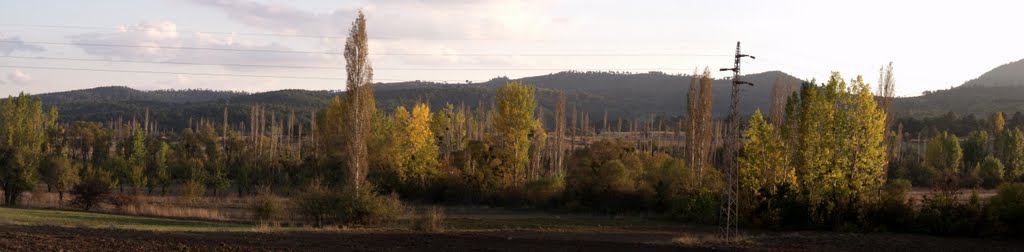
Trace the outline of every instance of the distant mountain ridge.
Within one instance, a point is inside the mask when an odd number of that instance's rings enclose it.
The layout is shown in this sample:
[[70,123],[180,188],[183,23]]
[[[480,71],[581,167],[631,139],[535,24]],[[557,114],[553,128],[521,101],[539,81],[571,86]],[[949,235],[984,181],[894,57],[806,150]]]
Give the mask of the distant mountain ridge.
[[[89,89],[40,94],[45,106],[55,105],[61,109],[61,121],[105,121],[141,117],[148,108],[151,116],[165,127],[179,129],[186,127],[189,119],[219,120],[227,107],[231,122],[247,122],[249,108],[254,105],[260,105],[279,115],[295,112],[299,120],[308,120],[310,115],[324,106],[330,98],[343,93],[339,91],[283,90],[255,93],[207,90],[167,90],[141,91],[126,87],[100,87]],[[610,120],[619,119],[648,118],[652,115],[662,117],[675,117],[682,114],[691,76],[666,74],[658,72],[637,73],[587,72],[561,72],[513,80],[537,86],[537,100],[546,117],[550,122],[558,90],[567,94],[569,112],[574,106],[582,113],[589,113],[593,123],[607,111]],[[1024,59],[1000,66],[960,86],[946,90],[930,91],[921,96],[897,98],[892,109],[896,116],[935,116],[947,113],[984,115],[999,111],[1011,113],[1024,110],[1024,80]],[[470,107],[489,106],[498,87],[512,79],[502,77],[479,83],[449,84],[416,81],[395,83],[380,83],[374,86],[378,107],[389,111],[398,105],[410,105],[416,102],[428,102],[435,110],[447,103],[464,104]],[[800,79],[779,71],[772,71],[742,76],[743,80],[755,83],[754,87],[744,85],[740,106],[741,114],[751,114],[755,109],[768,110],[772,85],[777,80],[794,84],[801,83]],[[713,83],[713,114],[720,119],[728,112],[731,80],[719,79]]]
[[[148,108],[150,115],[164,126],[175,128],[186,128],[188,119],[206,118],[219,120],[226,106],[229,111],[229,121],[247,121],[248,108],[253,105],[261,105],[280,115],[294,111],[301,120],[307,120],[310,114],[325,105],[330,98],[343,92],[335,91],[285,90],[254,93],[206,90],[169,90],[141,91],[126,87],[112,86],[79,90],[40,94],[45,106],[56,105],[61,111],[61,121],[109,121],[118,118],[129,120],[133,117],[141,117]],[[538,90],[538,101],[546,116],[551,117],[558,89],[564,91],[568,98],[569,111],[574,105],[582,112],[591,113],[590,118],[600,118],[606,110],[610,119],[647,118],[652,115],[670,117],[682,115],[691,76],[685,75],[674,75],[659,73],[560,72],[551,74],[515,79],[523,83],[535,85]],[[417,101],[427,102],[436,109],[446,103],[459,104],[475,107],[481,104],[489,106],[498,87],[512,79],[496,78],[485,82],[466,84],[447,84],[424,82],[382,83],[374,86],[378,107],[389,110],[398,105],[409,105]],[[799,79],[779,71],[773,71],[743,76],[744,80],[756,83],[753,87],[745,86],[740,108],[746,115],[758,108],[767,109],[772,83],[777,79],[799,84]],[[730,80],[715,80],[713,87],[714,115],[721,116],[727,112]]]
[[1024,111],[1024,59],[1002,65],[987,72],[974,79],[967,81],[959,86],[944,90],[927,91],[921,96],[897,99],[894,104],[893,110],[903,116],[925,117],[942,115],[951,112],[961,115],[975,114],[977,116],[985,116],[998,112],[1012,114],[1018,111]]
[[966,82],[960,87],[970,87],[989,86],[993,87],[1008,86],[1024,86],[1024,59],[1002,65],[991,70],[972,80]]

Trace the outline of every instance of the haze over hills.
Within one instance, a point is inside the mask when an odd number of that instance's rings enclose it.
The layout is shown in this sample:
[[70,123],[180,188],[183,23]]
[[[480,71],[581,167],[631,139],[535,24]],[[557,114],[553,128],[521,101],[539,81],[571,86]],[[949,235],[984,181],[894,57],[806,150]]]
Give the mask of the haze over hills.
[[[237,122],[247,121],[249,107],[259,104],[281,115],[294,111],[300,120],[306,120],[340,91],[283,90],[257,93],[207,90],[168,90],[142,91],[124,87],[101,87],[89,89],[41,94],[44,104],[59,106],[63,121],[87,120],[106,121],[121,118],[129,121],[133,116],[141,117],[148,108],[153,119],[166,124],[161,126],[177,129],[186,127],[189,118],[219,120],[226,106],[231,120]],[[568,111],[575,105],[580,111],[589,113],[594,123],[607,111],[610,119],[648,118],[652,115],[663,117],[677,117],[683,111],[691,76],[685,75],[671,75],[658,72],[639,73],[589,72],[560,72],[544,75],[522,78],[514,80],[537,86],[539,104],[550,121],[558,90],[563,90],[568,98]],[[1024,59],[998,67],[958,87],[930,92],[916,97],[897,98],[892,110],[899,116],[933,116],[949,113],[982,115],[1000,111],[1011,113],[1024,110],[1024,65]],[[448,103],[472,107],[489,105],[497,88],[512,79],[501,77],[480,83],[452,84],[424,82],[382,83],[375,85],[378,106],[386,110],[420,101],[428,102],[435,110]],[[756,109],[768,110],[772,84],[777,80],[794,85],[802,81],[779,70],[742,76],[743,80],[753,82],[757,85],[744,87],[740,107],[742,114],[750,114]],[[720,79],[713,84],[713,112],[716,117],[724,117],[729,107],[730,80]]]
[[[256,93],[203,90],[170,90],[142,91],[124,87],[100,87],[90,89],[40,94],[46,106],[55,105],[60,109],[62,121],[86,120],[91,121],[106,121],[121,118],[129,120],[133,117],[141,117],[149,108],[151,117],[166,127],[177,129],[186,127],[189,118],[220,120],[224,107],[228,108],[231,121],[239,122],[248,120],[248,109],[254,105],[260,105],[280,114],[295,112],[301,120],[308,120],[309,115],[323,106],[330,98],[341,93],[336,91],[286,90]],[[522,78],[515,81],[536,85],[539,102],[546,115],[551,116],[558,89],[566,92],[569,112],[575,104],[581,112],[589,112],[592,118],[600,118],[606,110],[611,121],[617,118],[648,118],[652,115],[672,117],[680,115],[684,107],[691,76],[659,73],[561,72],[546,75]],[[436,109],[447,103],[464,104],[470,107],[489,106],[498,87],[511,80],[507,78],[496,78],[483,83],[451,84],[420,82],[389,83],[375,85],[378,106],[389,111],[398,105],[409,105],[418,101],[428,102]],[[743,76],[744,80],[759,84],[752,87],[745,86],[741,108],[744,113],[751,113],[757,108],[767,109],[772,83],[777,79],[795,84],[800,82],[797,78],[781,72],[775,71]],[[713,91],[715,116],[723,116],[728,110],[730,80],[715,80]]]

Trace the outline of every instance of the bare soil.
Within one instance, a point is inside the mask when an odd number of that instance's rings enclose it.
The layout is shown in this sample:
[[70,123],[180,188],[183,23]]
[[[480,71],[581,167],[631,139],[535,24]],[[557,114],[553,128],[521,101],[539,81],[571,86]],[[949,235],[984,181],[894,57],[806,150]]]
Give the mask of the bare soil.
[[164,232],[49,226],[31,226],[0,224],[0,251],[674,251],[687,250],[708,251],[731,250],[770,251],[1024,251],[1024,245],[1021,241],[941,237],[901,234],[849,234],[814,232],[781,232],[749,233],[738,243],[726,244],[715,240],[713,228],[683,231],[605,229],[473,231],[437,233],[420,233],[403,230],[355,230],[268,232]]

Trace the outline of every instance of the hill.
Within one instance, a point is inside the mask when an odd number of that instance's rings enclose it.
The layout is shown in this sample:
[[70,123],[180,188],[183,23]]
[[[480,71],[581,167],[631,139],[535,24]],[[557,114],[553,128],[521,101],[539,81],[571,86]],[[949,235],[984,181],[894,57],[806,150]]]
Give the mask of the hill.
[[[186,127],[189,119],[221,119],[224,107],[228,108],[230,120],[234,122],[248,122],[248,108],[254,105],[261,105],[280,115],[294,111],[301,121],[308,120],[309,115],[323,106],[331,97],[342,93],[331,91],[288,90],[254,93],[205,90],[170,90],[142,91],[124,87],[100,87],[89,89],[40,94],[46,106],[55,105],[61,110],[61,121],[105,121],[121,119],[141,118],[147,108],[152,118],[164,128],[180,129]],[[646,118],[651,115],[671,117],[680,115],[684,108],[690,76],[659,73],[562,72],[524,78],[516,80],[537,86],[539,103],[546,115],[552,115],[558,89],[566,92],[570,107],[576,105],[580,111],[591,113],[591,118],[599,118],[606,110],[611,118]],[[382,83],[374,86],[379,107],[389,110],[398,105],[407,105],[424,100],[436,109],[446,103],[461,104],[473,107],[483,104],[488,107],[496,89],[511,79],[496,78],[483,83],[449,84],[422,82]],[[740,108],[746,115],[758,108],[766,109],[769,101],[771,85],[776,79],[797,83],[798,79],[782,72],[775,71],[743,76],[744,80],[756,83],[753,87],[745,86]],[[730,80],[715,80],[713,91],[715,116],[724,116],[728,110]]]
[[951,112],[960,115],[974,114],[980,116],[987,115],[999,111],[1011,114],[1018,111],[1024,111],[1024,59],[997,67],[959,86],[945,90],[929,91],[920,96],[896,99],[893,108],[895,113],[902,116],[923,117],[930,117],[942,115]]
[[972,80],[968,81],[961,85],[961,87],[976,87],[987,86],[991,87],[1020,86],[1024,86],[1024,59],[1018,61],[1005,64],[991,70]]

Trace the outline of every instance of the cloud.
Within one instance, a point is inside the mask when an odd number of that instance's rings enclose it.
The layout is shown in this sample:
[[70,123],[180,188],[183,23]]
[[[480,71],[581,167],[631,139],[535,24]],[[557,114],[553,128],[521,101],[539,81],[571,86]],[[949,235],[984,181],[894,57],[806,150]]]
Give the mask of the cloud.
[[[493,0],[368,0],[361,6],[368,19],[367,28],[372,41],[371,48],[372,52],[393,53],[420,53],[457,54],[456,45],[475,40],[521,39],[542,36],[553,26],[577,25],[583,23],[573,18],[550,18],[548,0],[525,0],[517,1]],[[221,10],[231,19],[252,27],[275,33],[313,35],[317,34],[332,37],[345,37],[358,11],[356,7],[342,8],[323,13],[302,10],[292,6],[274,3],[266,3],[249,0],[189,0],[193,3]],[[504,65],[515,63],[509,57],[436,55],[432,56],[391,57],[386,60],[413,65],[497,63]],[[345,43],[342,38],[323,38],[320,46],[336,50]]]
[[[363,7],[369,19],[368,29],[377,37],[416,39],[480,39],[511,38],[543,32],[545,25],[555,23],[565,23],[564,18],[547,18],[548,1],[536,0],[508,1],[504,0],[421,0],[417,1],[397,0],[369,0]],[[292,6],[272,3],[263,3],[250,0],[190,0],[194,3],[219,9],[226,13],[228,17],[250,26],[278,33],[295,34],[323,34],[336,36],[345,35],[358,10],[354,8],[341,8],[325,13],[319,13],[301,10]]]
[[6,80],[14,84],[23,85],[29,84],[33,79],[33,78],[30,74],[25,73],[19,69],[17,69],[12,72],[8,74],[7,73]]
[[[110,59],[123,59],[153,61],[196,62],[207,64],[243,64],[324,66],[341,62],[340,56],[324,54],[286,53],[254,52],[255,51],[296,51],[289,47],[278,43],[270,42],[260,43],[239,38],[233,35],[219,35],[197,32],[189,36],[178,31],[175,23],[168,21],[144,22],[137,25],[125,26],[115,33],[88,33],[71,36],[72,41],[88,54]],[[238,67],[224,66],[226,68],[237,71],[267,71],[272,69],[266,68]],[[136,46],[138,47],[120,47],[90,46],[90,44],[104,44]],[[210,48],[219,50],[201,50],[175,49],[180,47],[195,48]]]
[[4,42],[0,42],[0,55],[8,56],[15,52],[21,51],[24,52],[42,52],[46,50],[42,47],[25,43],[20,37],[16,36],[5,36],[0,33],[0,41],[6,41]]

